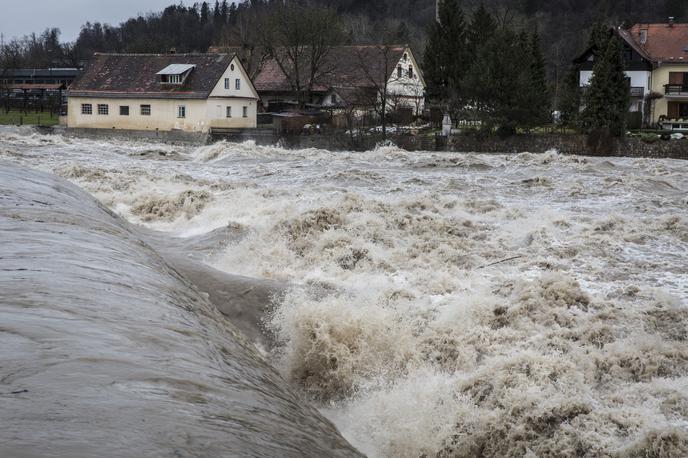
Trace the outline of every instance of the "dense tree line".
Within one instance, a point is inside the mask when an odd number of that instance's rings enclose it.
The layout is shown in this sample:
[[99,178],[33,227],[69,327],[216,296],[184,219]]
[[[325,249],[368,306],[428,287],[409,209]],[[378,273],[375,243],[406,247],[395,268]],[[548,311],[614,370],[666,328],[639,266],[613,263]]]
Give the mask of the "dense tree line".
[[432,26],[424,56],[424,65],[429,101],[437,107],[451,112],[462,119],[474,119],[490,130],[496,126],[500,132],[513,133],[518,127],[527,128],[549,123],[551,102],[539,35],[536,30],[519,28],[508,18],[495,16],[482,5],[467,18],[456,0],[443,0],[440,4],[438,22]]
[[[33,35],[9,41],[0,52],[1,66],[44,66],[45,61],[56,64],[87,59],[93,51],[109,52],[166,52],[175,47],[178,52],[195,51],[203,52],[212,44],[236,44],[237,36],[246,35],[247,19],[274,3],[285,3],[277,0],[244,0],[235,2],[225,0],[210,2],[198,2],[185,6],[181,3],[172,5],[161,12],[132,18],[119,25],[86,23],[75,43],[56,47],[50,42],[44,52],[37,51],[35,44],[42,41],[43,35]],[[584,45],[592,24],[600,18],[609,23],[619,24],[643,21],[665,21],[668,16],[675,16],[677,20],[688,20],[688,3],[684,0],[635,0],[631,1],[597,0],[484,0],[486,8],[502,20],[507,19],[523,28],[537,29],[543,42],[547,44],[544,53],[549,79],[555,83],[553,87],[556,97],[560,81],[564,81],[569,62]],[[427,30],[435,19],[435,0],[289,0],[289,3],[325,7],[334,10],[347,31],[347,42],[368,43],[379,40],[381,30],[394,32],[397,39],[410,44],[418,51],[424,49],[428,38]],[[463,0],[460,6],[464,11],[472,13],[479,7],[483,0]],[[55,35],[56,29],[49,29],[47,33]]]

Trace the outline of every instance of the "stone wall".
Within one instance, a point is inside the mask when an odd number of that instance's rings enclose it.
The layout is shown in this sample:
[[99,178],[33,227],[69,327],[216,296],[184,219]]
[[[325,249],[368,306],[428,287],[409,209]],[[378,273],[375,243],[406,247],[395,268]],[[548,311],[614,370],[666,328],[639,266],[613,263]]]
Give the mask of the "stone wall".
[[[329,130],[321,133],[296,135],[280,135],[271,129],[249,129],[237,130],[221,135],[213,135],[175,131],[170,132],[97,129],[66,129],[55,126],[54,132],[69,135],[93,138],[145,139],[173,143],[190,143],[203,144],[213,141],[225,140],[231,142],[253,141],[262,145],[278,144],[286,148],[298,149],[311,148],[344,151],[348,150],[363,151],[373,149],[387,140],[401,148],[411,151],[450,151],[488,153],[515,154],[524,152],[539,153],[555,150],[563,154],[587,155],[592,153],[587,143],[587,136],[578,134],[523,134],[501,139],[497,137],[480,138],[472,135],[454,135],[448,138],[429,135],[389,134],[386,140],[380,135],[369,135],[362,137],[352,137],[344,131]],[[660,140],[650,143],[637,138],[627,138],[617,142],[613,156],[688,159],[688,139],[676,140]]]

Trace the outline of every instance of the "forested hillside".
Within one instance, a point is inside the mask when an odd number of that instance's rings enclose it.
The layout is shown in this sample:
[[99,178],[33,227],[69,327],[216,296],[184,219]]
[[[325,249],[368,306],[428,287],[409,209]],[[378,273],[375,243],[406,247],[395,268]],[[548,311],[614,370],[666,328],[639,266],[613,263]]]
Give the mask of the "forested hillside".
[[[262,31],[260,17],[270,11],[272,0],[246,0],[234,3],[225,1],[174,4],[159,13],[133,18],[119,25],[86,23],[75,43],[59,43],[59,24],[39,35],[33,34],[5,43],[0,54],[1,67],[43,67],[51,65],[76,65],[85,60],[94,52],[167,52],[174,48],[177,52],[206,51],[210,45],[255,46],[260,42]],[[667,16],[675,16],[677,21],[688,20],[688,0],[463,0],[460,7],[467,16],[482,3],[499,21],[511,23],[514,27],[530,31],[537,30],[542,41],[548,77],[553,83],[561,80],[572,58],[584,48],[592,23],[601,20],[617,25],[651,21],[666,21]],[[368,43],[383,40],[410,43],[421,56],[425,47],[429,27],[435,18],[435,0],[293,0],[293,2],[334,9],[345,33],[341,41],[348,43]]]

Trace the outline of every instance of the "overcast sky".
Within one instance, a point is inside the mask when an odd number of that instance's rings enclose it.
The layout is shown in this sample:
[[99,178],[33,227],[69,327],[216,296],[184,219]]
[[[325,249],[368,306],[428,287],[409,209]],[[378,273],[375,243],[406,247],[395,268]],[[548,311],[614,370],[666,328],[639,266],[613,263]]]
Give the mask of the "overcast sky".
[[[115,25],[137,14],[161,10],[165,7],[179,2],[179,0],[0,0],[0,31],[6,41],[14,37],[19,37],[34,32],[39,33],[49,27],[57,27],[62,31],[61,41],[74,41],[78,35],[81,25],[88,21],[93,22],[109,23]],[[194,0],[188,0],[184,4],[192,4]]]

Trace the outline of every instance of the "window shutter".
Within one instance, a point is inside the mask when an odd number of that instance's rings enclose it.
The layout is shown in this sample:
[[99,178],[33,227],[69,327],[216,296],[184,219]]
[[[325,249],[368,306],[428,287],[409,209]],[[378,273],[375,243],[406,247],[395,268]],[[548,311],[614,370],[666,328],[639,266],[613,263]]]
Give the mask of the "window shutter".
[[678,119],[679,117],[679,103],[677,102],[669,102],[668,105],[668,112],[667,114],[668,118],[673,119]]
[[684,82],[684,73],[682,72],[670,72],[669,75],[669,84],[676,85],[682,85]]

